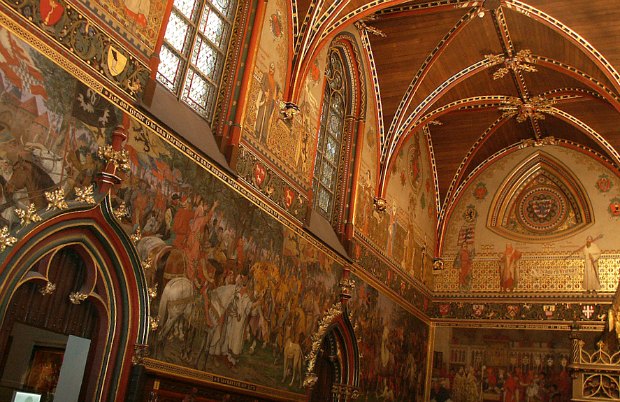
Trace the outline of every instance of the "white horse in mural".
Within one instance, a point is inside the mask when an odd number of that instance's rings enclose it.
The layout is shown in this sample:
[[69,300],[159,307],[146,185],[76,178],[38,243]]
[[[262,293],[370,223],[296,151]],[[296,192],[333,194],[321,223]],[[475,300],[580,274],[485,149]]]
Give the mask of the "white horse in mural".
[[[195,363],[195,367],[199,368],[199,364],[202,358],[204,358],[204,363],[202,369],[205,370],[209,355],[228,355],[228,347],[227,324],[226,319],[229,314],[240,316],[239,312],[232,306],[235,297],[238,293],[237,285],[230,284],[221,286],[208,292],[209,304],[209,308],[206,314],[208,323],[205,327],[205,331]],[[231,306],[234,308],[229,310]]]
[[68,171],[68,167],[63,157],[54,153],[44,146],[43,144],[31,142],[26,142],[24,145],[24,150],[29,152],[32,156],[35,163],[39,166],[48,174],[55,184],[59,184],[60,183],[65,191],[70,190],[74,183],[69,183],[67,179],[69,178]]
[[[159,312],[158,316],[160,327],[156,343],[159,345],[166,340],[171,331],[176,325],[180,325],[183,320],[188,320],[190,316],[194,298],[194,287],[190,280],[185,277],[178,277],[170,280],[166,285],[162,293],[159,305]],[[159,350],[160,354],[163,351]]]

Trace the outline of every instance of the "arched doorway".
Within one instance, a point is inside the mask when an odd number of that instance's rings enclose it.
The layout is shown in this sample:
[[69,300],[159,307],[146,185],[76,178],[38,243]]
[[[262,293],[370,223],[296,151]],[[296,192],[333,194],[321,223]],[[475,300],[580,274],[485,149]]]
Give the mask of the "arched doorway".
[[[92,209],[63,214],[50,219],[23,237],[4,257],[0,264],[0,356],[7,356],[5,361],[0,361],[0,368],[9,367],[11,353],[17,355],[15,340],[29,336],[32,340],[21,346],[27,356],[18,358],[22,367],[19,379],[2,377],[2,385],[11,392],[19,390],[42,394],[59,393],[64,371],[64,361],[69,361],[72,369],[82,364],[80,375],[70,373],[72,390],[78,389],[79,401],[112,401],[124,399],[128,393],[134,349],[145,344],[148,332],[148,299],[146,283],[140,262],[130,240],[117,224],[107,201]],[[53,366],[63,362],[59,371]],[[83,381],[79,380],[84,373]]]
[[[41,401],[52,401],[58,385],[61,369],[67,367],[72,377],[89,378],[95,348],[90,346],[97,344],[100,311],[106,308],[100,304],[91,300],[80,301],[75,296],[88,278],[88,265],[80,253],[76,246],[67,246],[54,251],[31,266],[24,279],[14,293],[8,306],[4,321],[0,330],[0,354],[3,358],[0,362],[0,398],[10,398],[15,391],[42,395]],[[73,342],[69,342],[70,337],[83,340],[88,349],[76,350]],[[80,400],[85,400],[86,385],[75,392],[80,394]],[[67,353],[84,355],[76,359],[63,359]],[[73,350],[67,351],[67,345]]]
[[359,356],[358,347],[354,331],[349,319],[346,302],[348,295],[341,295],[341,301],[330,308],[319,324],[319,330],[313,337],[313,346],[310,353],[308,367],[304,384],[308,387],[307,400],[311,402],[348,402],[358,397],[359,375]]

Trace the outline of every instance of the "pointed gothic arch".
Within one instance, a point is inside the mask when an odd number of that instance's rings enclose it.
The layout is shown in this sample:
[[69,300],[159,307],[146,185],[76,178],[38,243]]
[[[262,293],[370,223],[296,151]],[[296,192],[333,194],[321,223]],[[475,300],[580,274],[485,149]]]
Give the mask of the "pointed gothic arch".
[[146,344],[148,333],[149,316],[146,280],[138,257],[131,245],[131,241],[114,219],[107,197],[102,204],[90,209],[61,214],[47,220],[27,234],[9,250],[0,264],[0,322],[4,322],[13,296],[23,285],[36,286],[44,297],[54,292],[57,284],[51,282],[52,263],[59,254],[68,249],[80,259],[84,275],[78,275],[75,284],[79,283],[68,296],[72,304],[91,303],[98,323],[90,354],[91,375],[86,379],[85,400],[112,401],[128,397],[132,369],[128,370],[134,357],[134,350]]
[[[323,95],[320,126],[315,163],[313,186],[314,208],[329,221],[338,233],[344,233],[345,222],[350,222],[352,217],[351,194],[358,163],[356,143],[361,132],[366,110],[366,84],[362,58],[355,38],[350,33],[342,33],[335,37],[329,48],[327,58],[326,84]],[[333,160],[326,163],[333,168],[333,187],[330,191],[324,186],[323,163],[330,154],[326,147],[329,137],[328,132],[334,132],[330,139],[337,140],[336,151]],[[338,124],[332,122],[338,120]]]
[[349,318],[346,297],[341,295],[342,301],[337,303],[329,309],[319,323],[319,328],[312,338],[312,348],[309,355],[304,385],[308,390],[307,395],[309,401],[349,401],[359,396],[359,352],[355,333]]
[[593,222],[593,214],[590,201],[580,181],[569,168],[548,153],[539,151],[530,156],[511,172],[503,182],[492,201],[487,222],[489,229],[510,239],[534,242],[543,242],[572,235],[589,227]]

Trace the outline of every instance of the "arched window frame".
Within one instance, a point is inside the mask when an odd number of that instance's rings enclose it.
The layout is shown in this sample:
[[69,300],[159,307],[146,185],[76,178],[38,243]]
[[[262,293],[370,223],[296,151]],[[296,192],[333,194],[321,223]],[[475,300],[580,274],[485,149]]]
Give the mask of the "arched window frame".
[[[345,225],[349,220],[347,207],[350,203],[356,147],[355,143],[358,136],[359,122],[363,121],[366,107],[366,87],[359,49],[353,36],[344,32],[332,41],[328,54],[328,66],[326,70],[326,80],[321,111],[321,117],[315,161],[313,180],[313,209],[332,224],[337,233],[343,234],[345,230]],[[344,102],[339,148],[337,150],[336,169],[331,204],[327,211],[319,206],[320,200],[319,188],[321,181],[321,159],[324,153],[325,137],[326,128],[328,123],[331,97],[334,91],[330,86],[333,74],[330,70],[332,56],[336,57],[342,64],[341,76],[344,88],[341,92]]]
[[221,103],[225,93],[231,90],[228,86],[232,80],[229,72],[234,71],[239,58],[230,56],[239,52],[239,43],[243,33],[236,29],[240,15],[247,12],[248,1],[240,0],[174,0],[159,54],[160,61],[156,75],[157,81],[170,91],[182,102],[192,109],[213,126],[221,117],[222,107]]

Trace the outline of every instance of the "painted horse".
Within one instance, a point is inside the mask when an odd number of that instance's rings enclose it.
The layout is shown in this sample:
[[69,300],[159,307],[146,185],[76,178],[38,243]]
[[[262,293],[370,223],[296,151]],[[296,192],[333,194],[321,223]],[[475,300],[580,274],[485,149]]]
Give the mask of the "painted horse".
[[6,199],[13,199],[12,194],[21,189],[26,189],[28,196],[29,203],[33,203],[37,210],[41,209],[47,206],[47,202],[44,195],[45,191],[52,191],[56,186],[56,184],[44,169],[32,162],[20,157],[13,165],[13,172],[5,187],[7,195]]

